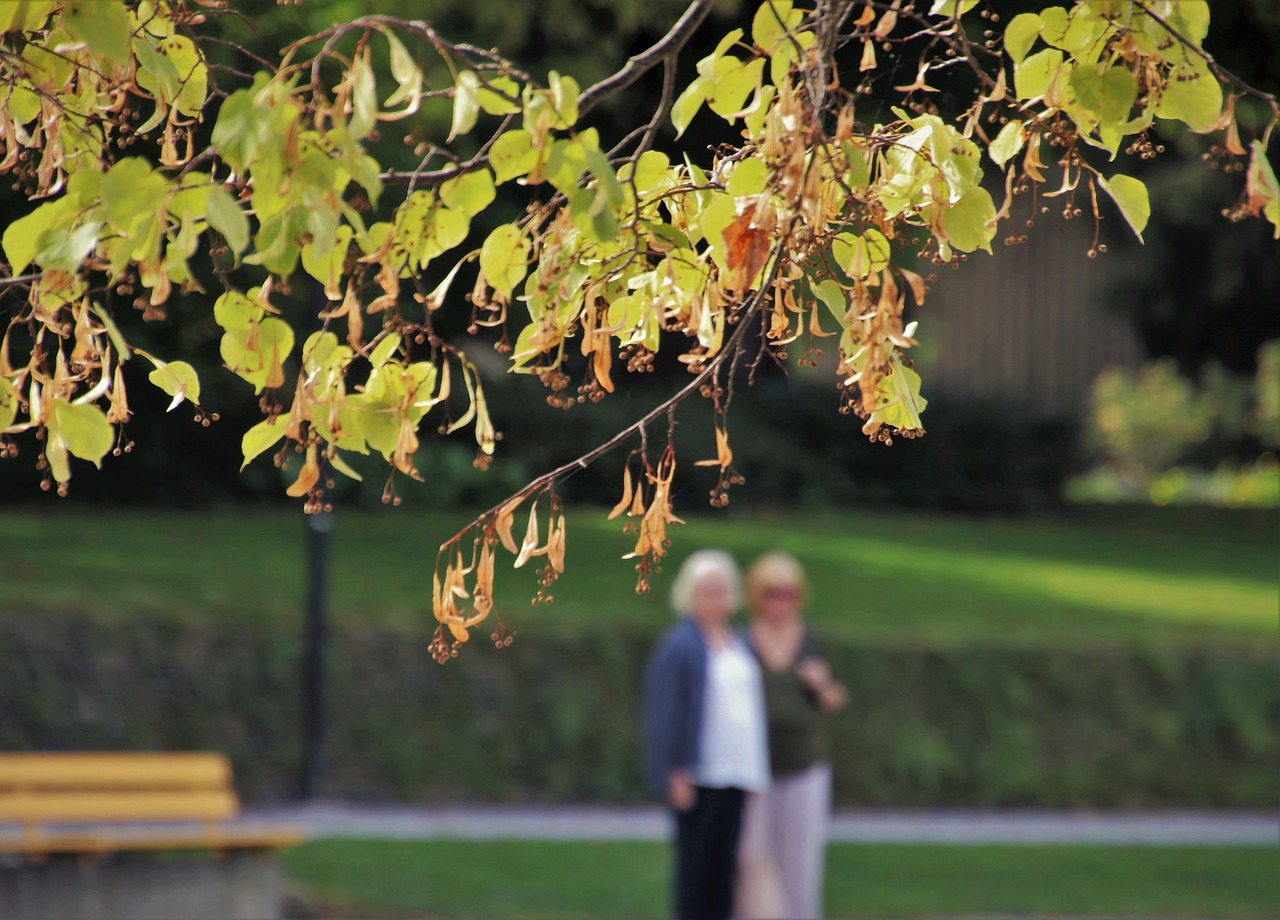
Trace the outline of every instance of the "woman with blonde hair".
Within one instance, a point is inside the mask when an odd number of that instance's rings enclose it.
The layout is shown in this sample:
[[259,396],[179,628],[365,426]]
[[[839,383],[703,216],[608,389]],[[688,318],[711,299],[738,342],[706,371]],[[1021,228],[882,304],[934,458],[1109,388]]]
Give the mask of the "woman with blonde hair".
[[742,918],[782,917],[811,918],[821,917],[823,870],[831,797],[831,769],[824,721],[827,714],[843,708],[847,701],[846,689],[832,677],[828,663],[821,657],[814,632],[803,622],[802,613],[808,595],[807,580],[799,562],[788,554],[774,550],[759,557],[750,568],[746,578],[750,644],[762,668],[772,782],[766,791],[748,796],[742,834],[740,881],[735,913]]
[[661,639],[649,664],[645,685],[645,732],[650,780],[655,792],[666,800],[674,815],[676,828],[675,913],[680,920],[728,920],[738,868],[737,853],[745,792],[765,789],[768,782],[768,760],[760,670],[744,639],[728,623],[741,604],[740,575],[730,555],[718,550],[702,550],[691,555],[683,564],[672,587],[672,605],[682,620]]

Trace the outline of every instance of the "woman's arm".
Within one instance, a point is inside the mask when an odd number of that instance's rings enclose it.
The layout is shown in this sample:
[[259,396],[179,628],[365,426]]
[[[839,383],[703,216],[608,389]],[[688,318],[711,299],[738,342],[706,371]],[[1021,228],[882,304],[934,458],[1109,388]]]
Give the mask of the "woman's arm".
[[802,659],[796,666],[796,673],[816,697],[819,707],[825,712],[834,712],[843,708],[849,702],[846,687],[832,677],[829,665],[825,659],[810,656]]

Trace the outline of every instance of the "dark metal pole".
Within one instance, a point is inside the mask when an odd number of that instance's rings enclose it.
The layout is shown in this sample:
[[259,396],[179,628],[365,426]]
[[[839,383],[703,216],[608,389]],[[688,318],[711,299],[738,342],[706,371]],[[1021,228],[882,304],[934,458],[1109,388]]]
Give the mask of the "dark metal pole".
[[325,688],[325,651],[327,632],[327,571],[328,539],[333,523],[330,510],[307,515],[307,590],[302,667],[302,761],[299,782],[299,797],[305,801],[318,795],[324,778],[326,725]]

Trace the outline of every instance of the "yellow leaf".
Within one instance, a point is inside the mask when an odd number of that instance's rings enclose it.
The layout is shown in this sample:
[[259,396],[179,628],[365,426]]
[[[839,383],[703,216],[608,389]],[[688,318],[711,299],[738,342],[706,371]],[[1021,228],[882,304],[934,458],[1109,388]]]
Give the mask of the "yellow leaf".
[[308,494],[320,479],[320,472],[317,457],[316,445],[312,444],[308,448],[306,459],[297,479],[285,492],[291,497],[300,497]]
[[536,553],[539,535],[537,519],[536,502],[531,508],[526,533],[513,567],[520,568]]
[[494,526],[497,534],[503,546],[513,554],[518,554],[519,550],[514,540],[512,531],[514,512],[523,501],[523,497],[517,497],[503,505],[499,511]]
[[609,521],[615,518],[625,511],[632,502],[633,492],[632,480],[629,462],[624,468],[624,489],[622,498],[617,505],[613,508],[608,516]]
[[549,535],[548,544],[548,559],[554,570],[558,573],[563,573],[566,541],[565,534],[565,519],[562,513]]

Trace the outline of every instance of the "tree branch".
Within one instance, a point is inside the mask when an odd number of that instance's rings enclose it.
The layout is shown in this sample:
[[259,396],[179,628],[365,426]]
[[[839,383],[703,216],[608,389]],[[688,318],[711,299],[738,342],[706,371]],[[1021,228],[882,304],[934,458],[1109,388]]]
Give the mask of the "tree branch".
[[1269,94],[1246,83],[1229,70],[1223,67],[1208,53],[1185,37],[1164,18],[1155,12],[1142,0],[1136,0],[1135,5],[1165,30],[1186,49],[1203,59],[1218,80],[1233,85],[1245,93],[1265,101],[1272,110],[1272,121],[1265,131],[1263,141],[1265,146],[1268,142],[1272,129],[1280,119],[1280,103],[1275,95]]
[[630,58],[620,70],[583,91],[578,98],[579,119],[606,98],[628,87],[646,72],[665,60],[676,56],[709,14],[716,0],[694,0],[685,12],[662,39],[643,52]]
[[739,351],[744,332],[770,292],[786,243],[784,238],[775,250],[771,269],[737,315],[737,326],[718,354],[686,385],[635,422],[616,433],[606,441],[584,454],[540,476],[480,515],[441,545],[439,552],[441,556],[476,527],[516,499],[521,499],[544,489],[563,477],[588,466],[638,433],[642,435],[653,421],[669,412],[702,387],[717,372],[724,362]]

